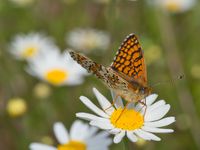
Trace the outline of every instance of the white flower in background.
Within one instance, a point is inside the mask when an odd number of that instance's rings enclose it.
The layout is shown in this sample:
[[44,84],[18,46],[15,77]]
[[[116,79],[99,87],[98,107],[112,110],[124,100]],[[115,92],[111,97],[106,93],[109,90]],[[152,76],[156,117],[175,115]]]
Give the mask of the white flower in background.
[[29,73],[34,76],[39,78],[40,79],[57,86],[64,85],[75,85],[80,84],[84,81],[83,80],[84,75],[87,75],[87,73],[85,69],[84,69],[74,61],[73,60],[68,53],[61,53],[57,50],[53,50],[51,51],[50,51],[43,56],[37,57],[31,61],[29,61],[29,65],[27,69],[28,73]]
[[27,34],[20,34],[14,37],[13,41],[11,42],[10,51],[17,59],[24,59],[28,60],[33,58],[39,55],[43,55],[47,53],[51,50],[53,49],[57,49],[57,48],[54,43],[52,39],[43,35],[44,34],[38,33],[31,33]]
[[75,49],[80,50],[87,52],[88,52],[95,49],[104,50],[106,50],[108,47],[110,43],[110,36],[106,32],[94,29],[78,29],[80,28],[73,30],[66,35],[66,41],[69,46]]
[[182,12],[184,12],[190,9],[195,5],[196,1],[197,0],[154,0],[155,5],[159,6],[166,10],[167,11],[175,13]]
[[36,0],[10,0],[10,1],[19,6],[26,6],[31,4]]
[[[83,103],[97,115],[86,113],[81,112],[76,114],[77,117],[90,121],[90,125],[92,125],[108,131],[112,134],[114,134],[114,143],[119,143],[125,135],[133,142],[136,142],[140,138],[145,140],[149,140],[160,141],[161,139],[153,133],[170,133],[174,131],[171,129],[164,129],[159,127],[166,126],[176,121],[174,117],[169,117],[163,118],[170,109],[170,105],[163,100],[158,101],[153,104],[156,99],[158,95],[154,94],[150,95],[151,96],[146,97],[146,101],[147,107],[145,116],[143,116],[145,107],[138,103],[136,106],[131,102],[128,107],[124,108],[121,97],[118,98],[114,108],[111,104],[98,90],[94,88],[93,90],[96,97],[103,110],[100,109],[91,102],[87,97],[81,96],[80,99]],[[113,92],[113,99],[115,97]]]
[[108,146],[112,143],[112,140],[107,136],[110,135],[106,132],[98,132],[97,134],[97,128],[88,126],[88,125],[83,123],[80,121],[75,121],[72,126],[69,134],[62,123],[58,122],[54,124],[54,133],[59,143],[60,144],[56,147],[51,146],[43,144],[37,143],[31,143],[30,145],[30,149],[33,150],[108,150]]

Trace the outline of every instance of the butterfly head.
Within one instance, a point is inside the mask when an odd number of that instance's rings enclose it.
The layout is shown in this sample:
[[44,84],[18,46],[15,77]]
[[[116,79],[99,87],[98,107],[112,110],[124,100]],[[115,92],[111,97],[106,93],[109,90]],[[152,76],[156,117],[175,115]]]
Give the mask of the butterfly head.
[[139,96],[140,95],[143,95],[145,97],[151,94],[152,90],[152,88],[150,87],[140,87],[138,91]]
[[143,99],[144,99],[151,94],[152,88],[147,86],[137,86],[137,88],[129,88],[129,92],[128,92],[123,95],[122,94],[124,93],[121,94],[124,99],[131,102],[137,102]]
[[132,98],[134,98],[133,101],[138,101],[145,98],[151,94],[152,90],[152,88],[147,86],[138,86],[137,90],[134,91],[136,95],[134,95],[136,96]]

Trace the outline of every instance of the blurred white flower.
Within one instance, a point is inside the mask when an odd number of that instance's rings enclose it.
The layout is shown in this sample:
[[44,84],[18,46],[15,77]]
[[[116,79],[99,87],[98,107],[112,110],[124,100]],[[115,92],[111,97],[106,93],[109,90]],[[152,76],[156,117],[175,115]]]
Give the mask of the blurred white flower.
[[163,8],[164,10],[175,13],[182,12],[184,12],[190,9],[195,5],[196,1],[197,0],[154,0],[155,5],[156,5]]
[[53,49],[57,49],[57,48],[53,41],[50,37],[47,37],[40,33],[31,33],[27,34],[20,34],[14,37],[13,41],[11,43],[10,49],[10,53],[14,55],[17,59],[25,59],[27,60],[32,59],[37,56],[39,55],[43,55],[47,53],[51,50]]
[[[176,118],[172,117],[163,118],[170,109],[170,105],[165,102],[164,100],[160,100],[153,104],[156,99],[158,95],[154,94],[150,95],[151,96],[146,97],[146,102],[147,106],[145,115],[144,116],[145,107],[139,103],[135,107],[134,103],[130,103],[128,107],[124,109],[124,106],[120,97],[119,96],[116,103],[114,108],[109,101],[95,88],[93,90],[96,97],[103,110],[100,109],[90,101],[87,97],[81,96],[80,99],[83,103],[97,115],[86,113],[81,112],[76,114],[77,117],[90,121],[90,125],[92,125],[108,131],[112,134],[114,134],[114,143],[118,143],[122,140],[125,135],[133,142],[137,142],[139,137],[145,140],[149,140],[160,141],[161,139],[153,133],[170,133],[174,131],[171,129],[166,129],[160,128],[168,125],[174,122]],[[113,100],[115,96],[113,92]]]
[[79,65],[74,61],[73,60],[67,52],[63,54],[61,53],[57,50],[52,50],[54,51],[50,51],[43,56],[37,57],[31,61],[29,61],[29,65],[27,69],[28,73],[29,73],[34,76],[39,78],[40,79],[57,86],[66,85],[75,85],[80,84],[84,81],[83,80],[84,75],[88,75],[87,74],[86,70]]
[[50,146],[44,144],[36,143],[31,143],[30,145],[30,149],[33,150],[108,150],[108,146],[112,143],[111,139],[107,136],[110,135],[106,132],[98,132],[97,134],[97,128],[93,127],[90,127],[86,124],[82,123],[82,122],[77,120],[77,121],[74,122],[71,128],[70,132],[69,134],[62,123],[58,122],[54,124],[54,133],[59,143],[60,144],[56,147]]
[[69,46],[75,49],[80,50],[86,52],[90,52],[92,50],[97,49],[102,50],[106,50],[108,47],[110,43],[110,38],[109,34],[103,31],[98,30],[94,29],[82,29],[78,28],[73,30],[66,35],[66,41]]
[[10,1],[19,6],[26,6],[31,4],[36,0],[10,0]]

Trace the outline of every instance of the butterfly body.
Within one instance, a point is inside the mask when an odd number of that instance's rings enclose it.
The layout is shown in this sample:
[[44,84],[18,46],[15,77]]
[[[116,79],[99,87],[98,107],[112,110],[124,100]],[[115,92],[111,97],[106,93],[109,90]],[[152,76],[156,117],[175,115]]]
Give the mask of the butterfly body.
[[105,85],[110,89],[114,91],[117,95],[122,97],[123,98],[127,101],[132,102],[136,102],[143,99],[151,93],[151,88],[147,86],[146,72],[144,64],[144,60],[142,51],[138,41],[135,35],[131,33],[124,41],[118,51],[115,58],[114,57],[114,62],[108,67],[106,67],[93,61],[90,59],[80,54],[73,51],[69,51],[69,53],[73,59],[83,67],[89,72],[93,74],[97,77],[102,80]]

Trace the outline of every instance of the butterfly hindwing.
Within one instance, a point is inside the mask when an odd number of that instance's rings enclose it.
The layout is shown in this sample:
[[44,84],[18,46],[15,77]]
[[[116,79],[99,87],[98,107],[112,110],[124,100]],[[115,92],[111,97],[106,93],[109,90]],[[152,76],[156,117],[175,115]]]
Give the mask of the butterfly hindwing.
[[130,34],[124,41],[121,45],[114,59],[114,61],[111,65],[111,68],[116,71],[122,73],[128,79],[137,81],[142,84],[145,85],[147,84],[147,80],[146,67],[145,65],[143,53],[139,42],[137,37],[133,34]]

